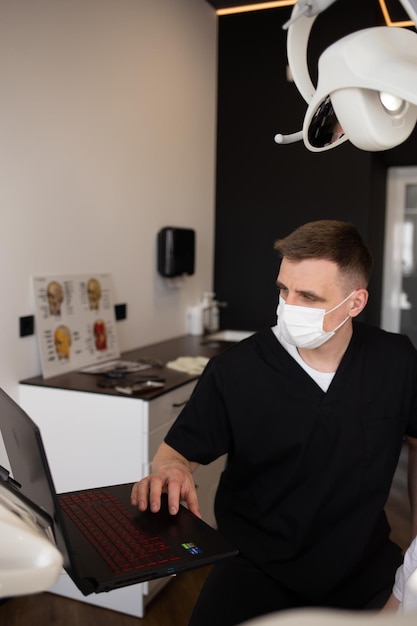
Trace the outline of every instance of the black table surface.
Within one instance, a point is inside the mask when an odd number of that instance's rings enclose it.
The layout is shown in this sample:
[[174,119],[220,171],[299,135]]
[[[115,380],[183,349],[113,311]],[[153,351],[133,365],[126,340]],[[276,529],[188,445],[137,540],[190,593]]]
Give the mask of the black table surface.
[[[226,342],[211,341],[205,336],[185,335],[125,352],[120,355],[120,360],[129,361],[137,361],[148,360],[160,362],[161,366],[151,368],[127,375],[125,379],[113,380],[100,374],[89,374],[73,371],[44,379],[41,375],[20,381],[20,384],[59,389],[122,396],[150,400],[198,378],[196,374],[192,375],[169,368],[165,364],[180,357],[190,357],[202,356],[211,358],[233,344]],[[164,381],[164,387],[134,393],[130,396],[122,394],[113,387],[102,387],[98,383],[102,384],[104,379],[118,385],[126,384],[126,380],[147,378],[161,377]]]

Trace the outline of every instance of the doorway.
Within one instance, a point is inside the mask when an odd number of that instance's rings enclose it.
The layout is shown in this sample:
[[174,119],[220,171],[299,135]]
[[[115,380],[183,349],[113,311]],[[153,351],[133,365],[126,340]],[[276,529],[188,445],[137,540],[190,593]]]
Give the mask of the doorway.
[[385,330],[407,334],[417,348],[417,166],[389,168],[387,178],[387,198],[384,253],[383,286],[381,326]]

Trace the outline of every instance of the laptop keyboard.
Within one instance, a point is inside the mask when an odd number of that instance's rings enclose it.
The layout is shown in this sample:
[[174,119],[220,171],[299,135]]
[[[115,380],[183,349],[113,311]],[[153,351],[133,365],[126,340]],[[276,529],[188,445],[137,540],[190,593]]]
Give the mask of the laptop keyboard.
[[180,559],[159,537],[149,536],[133,523],[134,516],[131,511],[109,492],[95,490],[59,496],[62,508],[100,554],[115,574],[120,574],[139,569],[149,565],[162,564]]

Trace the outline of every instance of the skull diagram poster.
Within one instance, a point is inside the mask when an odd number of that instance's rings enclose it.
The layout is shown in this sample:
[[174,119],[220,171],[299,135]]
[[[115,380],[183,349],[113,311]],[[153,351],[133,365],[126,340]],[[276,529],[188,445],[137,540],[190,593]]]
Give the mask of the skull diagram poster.
[[40,276],[33,278],[35,306],[36,331],[39,343],[43,377],[45,378],[116,358],[120,355],[115,324],[115,317],[111,286],[111,277],[107,274],[96,274],[94,275]]

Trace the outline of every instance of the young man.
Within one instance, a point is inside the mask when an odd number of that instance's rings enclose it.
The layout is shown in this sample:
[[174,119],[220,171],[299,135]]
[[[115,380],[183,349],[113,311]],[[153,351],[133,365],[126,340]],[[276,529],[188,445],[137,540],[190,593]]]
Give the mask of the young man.
[[[417,353],[407,337],[365,326],[354,319],[364,310],[368,299],[367,287],[373,259],[354,225],[339,221],[325,220],[306,224],[275,244],[282,257],[277,283],[280,290],[277,327],[261,331],[210,361],[191,398],[154,457],[151,475],[138,482],[132,489],[132,503],[140,508],[159,509],[161,491],[168,491],[170,510],[175,515],[181,497],[198,516],[198,501],[192,475],[195,468],[228,453],[228,460],[217,491],[215,507],[219,530],[239,549],[239,556],[213,566],[191,618],[191,626],[234,626],[257,616],[282,609],[311,606],[357,609],[382,607],[391,593],[395,572],[402,560],[400,548],[389,541],[390,530],[383,510],[405,435],[417,439]],[[411,492],[416,493],[412,480],[417,480],[416,439],[409,439],[414,443],[410,455]]]

